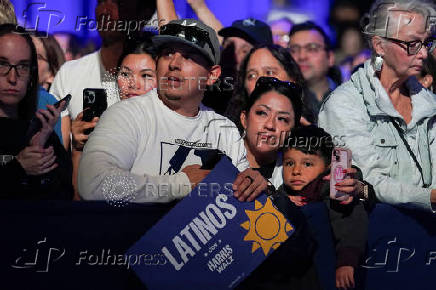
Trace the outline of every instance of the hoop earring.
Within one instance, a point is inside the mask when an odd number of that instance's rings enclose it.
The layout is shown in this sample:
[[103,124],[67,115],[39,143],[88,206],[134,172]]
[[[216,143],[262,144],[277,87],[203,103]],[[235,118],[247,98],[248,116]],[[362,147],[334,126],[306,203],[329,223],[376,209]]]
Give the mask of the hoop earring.
[[378,55],[377,55],[374,61],[374,68],[376,72],[380,72],[382,68],[383,62],[384,61],[382,57]]

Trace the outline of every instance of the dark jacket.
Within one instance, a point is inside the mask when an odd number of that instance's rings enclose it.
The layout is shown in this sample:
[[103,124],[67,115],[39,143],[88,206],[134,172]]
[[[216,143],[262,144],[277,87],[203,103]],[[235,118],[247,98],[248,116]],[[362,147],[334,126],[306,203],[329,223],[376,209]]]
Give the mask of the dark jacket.
[[[323,201],[327,207],[334,241],[336,249],[336,267],[345,266],[352,266],[357,269],[361,255],[364,253],[367,239],[368,225],[368,216],[363,204],[355,197],[353,202],[347,205],[342,205],[339,201],[330,199],[329,192],[329,182],[324,181],[320,181],[320,186],[317,187],[317,192],[312,192],[312,201]],[[300,195],[293,191],[284,184],[278,188],[278,193],[285,196],[294,195]]]
[[[4,165],[0,164],[0,199],[13,199],[17,200],[21,199],[30,200],[71,200],[73,196],[72,177],[72,168],[71,159],[60,142],[56,134],[52,133],[47,142],[47,146],[53,146],[55,156],[58,167],[45,174],[37,176],[33,176],[27,175],[25,171],[21,166],[19,162],[15,159]],[[3,137],[0,140],[0,155],[8,155],[15,156],[26,147],[27,143],[25,135],[29,124],[25,121],[6,118],[0,118],[0,131]]]

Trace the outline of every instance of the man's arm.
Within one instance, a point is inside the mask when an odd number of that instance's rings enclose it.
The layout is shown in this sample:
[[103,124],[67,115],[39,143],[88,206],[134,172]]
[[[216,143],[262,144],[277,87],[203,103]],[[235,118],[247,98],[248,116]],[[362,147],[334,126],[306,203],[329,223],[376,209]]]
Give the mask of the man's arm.
[[140,136],[148,136],[147,124],[140,124],[133,116],[141,113],[131,106],[127,107],[121,102],[110,107],[102,116],[86,144],[80,162],[78,176],[78,188],[80,196],[86,200],[105,200],[111,202],[168,202],[186,195],[191,191],[191,184],[186,174],[182,172],[172,175],[154,176],[134,174],[130,172],[138,153]]
[[178,19],[175,9],[174,5],[173,0],[157,0],[156,4],[158,20],[158,26],[160,27],[163,25],[168,24],[170,21]]

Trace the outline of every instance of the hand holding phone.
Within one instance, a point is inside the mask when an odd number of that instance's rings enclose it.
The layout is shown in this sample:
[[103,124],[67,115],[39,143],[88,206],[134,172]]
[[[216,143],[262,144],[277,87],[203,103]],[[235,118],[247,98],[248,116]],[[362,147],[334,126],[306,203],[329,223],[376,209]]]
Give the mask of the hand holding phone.
[[96,117],[100,117],[107,108],[107,97],[105,89],[97,88],[85,88],[83,91],[83,121],[88,122],[92,121]]
[[[29,144],[33,136],[39,132],[42,128],[42,123],[40,119],[35,115],[31,120],[27,131],[25,139],[27,144]],[[64,102],[64,104],[59,113],[66,109],[72,97],[69,93],[62,99],[54,104],[53,105],[55,109],[59,109],[60,105]],[[43,114],[43,116],[47,121],[47,119]]]
[[347,174],[346,174],[345,170],[351,167],[351,159],[352,155],[350,150],[345,148],[335,147],[332,152],[331,164],[330,187],[330,198],[342,201],[349,199],[349,194],[336,190],[336,184],[342,181],[347,178]]

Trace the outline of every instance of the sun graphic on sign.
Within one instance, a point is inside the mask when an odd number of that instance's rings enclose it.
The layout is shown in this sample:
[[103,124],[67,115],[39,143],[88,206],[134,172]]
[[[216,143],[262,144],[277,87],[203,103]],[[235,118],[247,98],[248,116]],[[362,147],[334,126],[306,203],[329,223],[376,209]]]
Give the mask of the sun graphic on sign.
[[288,236],[287,232],[292,231],[293,227],[289,224],[281,212],[275,209],[270,199],[268,197],[265,205],[255,199],[255,210],[245,210],[249,220],[241,224],[241,227],[248,231],[243,241],[253,241],[252,252],[253,253],[259,248],[261,248],[266,256],[272,248],[277,249],[281,243],[287,240]]

